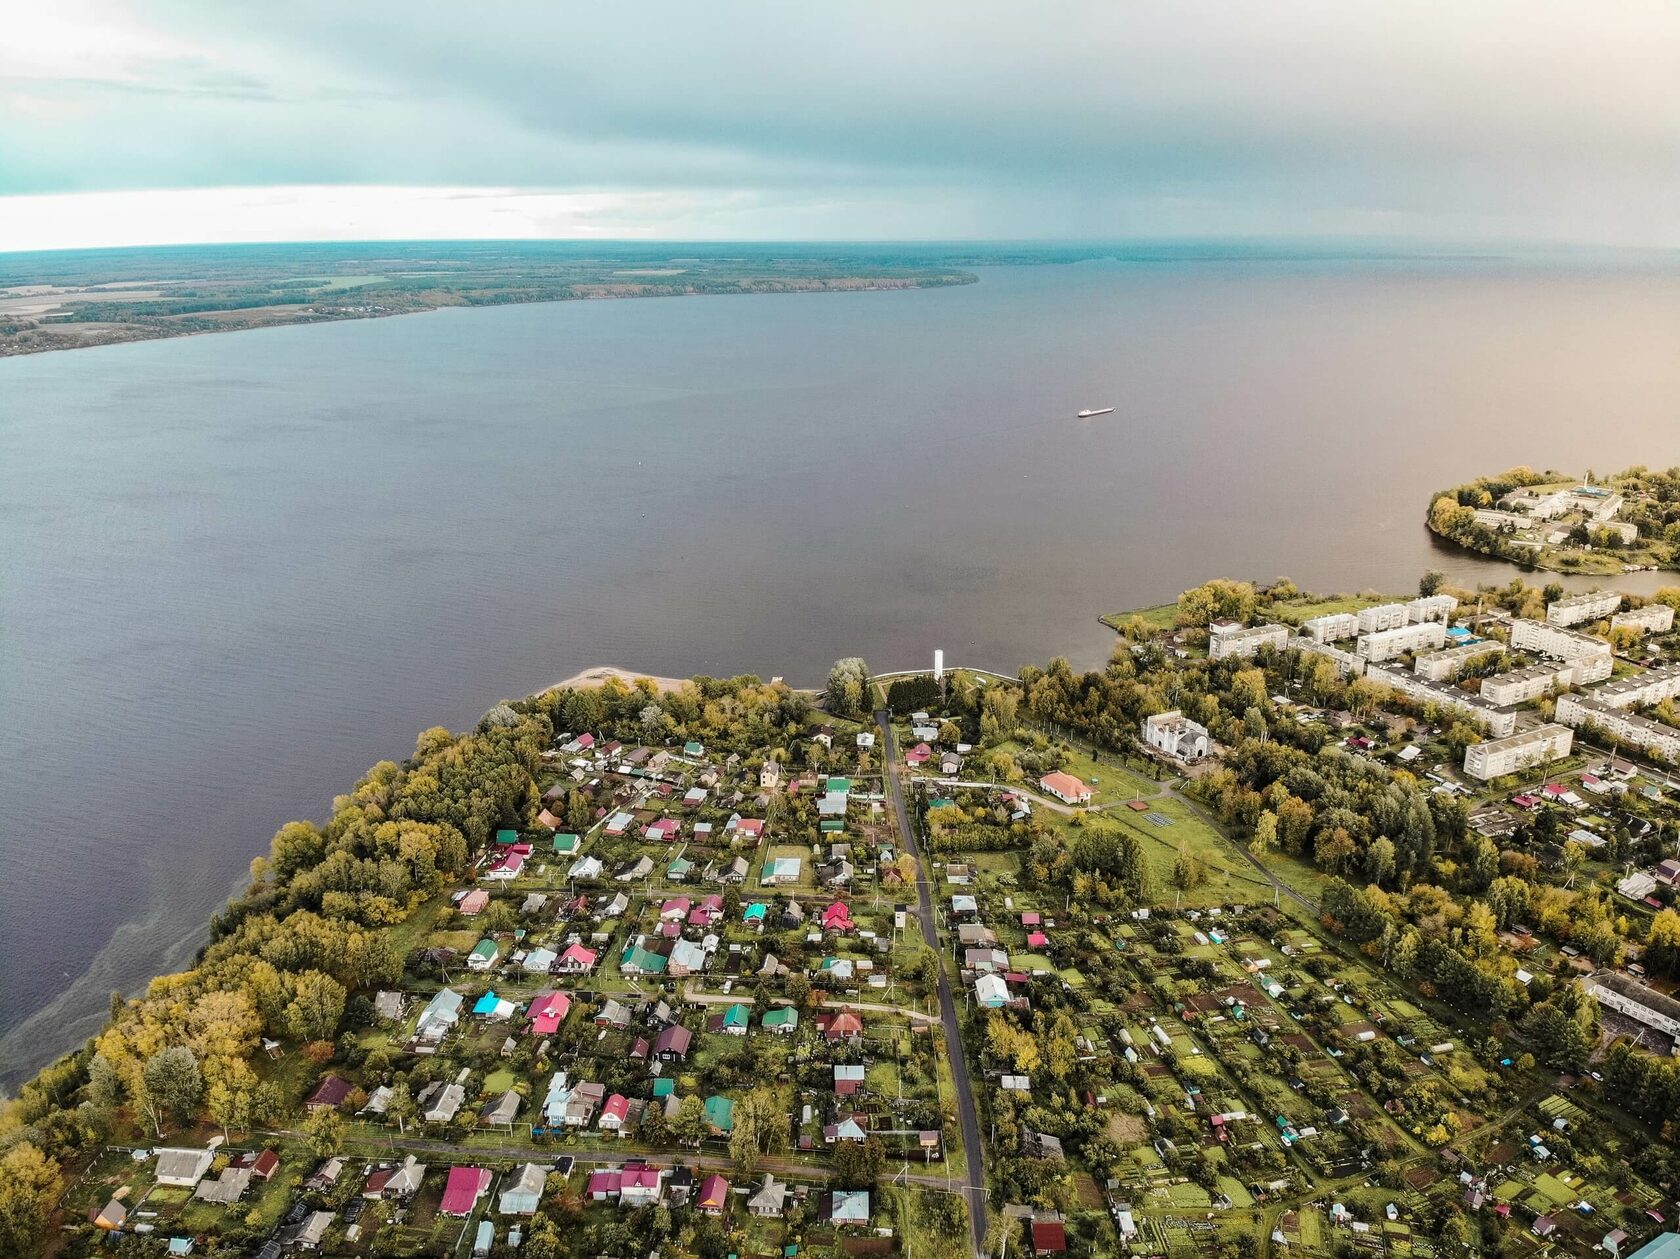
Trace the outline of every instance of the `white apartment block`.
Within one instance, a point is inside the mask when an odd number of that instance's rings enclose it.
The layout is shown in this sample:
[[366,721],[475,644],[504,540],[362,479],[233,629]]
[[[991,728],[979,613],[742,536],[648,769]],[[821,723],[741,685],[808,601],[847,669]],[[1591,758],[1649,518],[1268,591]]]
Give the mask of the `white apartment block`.
[[1146,717],[1142,723],[1142,733],[1148,746],[1176,759],[1188,761],[1206,757],[1210,747],[1209,733],[1205,727],[1187,718],[1178,709]]
[[1622,595],[1612,591],[1594,591],[1567,597],[1548,605],[1546,619],[1549,624],[1566,627],[1603,618],[1616,612],[1621,607]]
[[1576,684],[1576,664],[1553,661],[1512,670],[1483,679],[1480,690],[1482,697],[1497,705],[1505,706],[1525,703]]
[[1359,618],[1355,613],[1333,613],[1307,619],[1299,626],[1303,635],[1320,644],[1355,637],[1360,629]]
[[1394,666],[1372,665],[1366,676],[1402,694],[1417,700],[1453,710],[1495,737],[1505,737],[1516,731],[1517,710],[1497,706],[1479,696],[1445,683],[1428,681]]
[[1289,647],[1311,654],[1329,659],[1341,674],[1354,677],[1363,676],[1368,662],[1356,653],[1305,637],[1296,637],[1289,641]]
[[1621,508],[1625,501],[1622,495],[1585,486],[1538,495],[1528,491],[1513,494],[1501,501],[1503,506],[1524,505],[1531,519],[1543,521],[1553,519],[1578,510],[1585,512],[1591,522],[1602,523],[1613,518]]
[[1473,513],[1474,522],[1497,532],[1502,531],[1508,527],[1514,530],[1521,530],[1534,523],[1533,517],[1509,512],[1490,509],[1475,509]]
[[1651,706],[1680,696],[1680,664],[1669,664],[1630,676],[1608,681],[1592,690],[1589,697],[1609,708],[1626,709]]
[[1680,1041],[1680,1001],[1645,987],[1631,977],[1618,972],[1605,970],[1596,972],[1582,980],[1583,986],[1603,1005],[1669,1036],[1672,1040]]
[[1407,604],[1409,621],[1414,624],[1436,621],[1444,623],[1450,621],[1458,606],[1458,600],[1454,596],[1442,594],[1422,596],[1412,600]]
[[1578,729],[1589,724],[1601,730],[1605,736],[1634,746],[1649,754],[1673,761],[1680,760],[1680,731],[1668,726],[1620,709],[1612,708],[1591,698],[1574,694],[1566,694],[1558,699],[1555,711],[1556,721]]
[[1504,655],[1503,644],[1490,640],[1482,640],[1419,655],[1415,662],[1415,672],[1422,678],[1432,681],[1451,681],[1472,661],[1495,655]]
[[1612,654],[1612,647],[1606,640],[1544,622],[1516,618],[1511,622],[1510,644],[1515,649],[1535,652],[1560,659],[1575,660],[1600,655],[1608,657]]
[[1664,603],[1651,603],[1641,608],[1613,615],[1610,622],[1612,630],[1624,627],[1638,628],[1642,633],[1668,633],[1674,626],[1674,608]]
[[1389,660],[1408,652],[1440,649],[1445,643],[1445,626],[1439,622],[1428,622],[1420,624],[1403,624],[1395,628],[1361,634],[1357,641],[1356,649],[1358,654],[1373,662]]
[[1408,605],[1401,603],[1390,603],[1365,608],[1357,614],[1358,630],[1362,635],[1397,628],[1407,625],[1411,619]]
[[1487,781],[1561,759],[1570,754],[1575,733],[1568,727],[1556,724],[1547,724],[1523,732],[1473,745],[1466,749],[1463,767],[1466,774],[1483,781]]
[[1229,657],[1251,657],[1264,647],[1282,648],[1288,643],[1289,631],[1285,625],[1269,624],[1246,628],[1233,622],[1226,623],[1216,622],[1209,627],[1209,657],[1215,661]]

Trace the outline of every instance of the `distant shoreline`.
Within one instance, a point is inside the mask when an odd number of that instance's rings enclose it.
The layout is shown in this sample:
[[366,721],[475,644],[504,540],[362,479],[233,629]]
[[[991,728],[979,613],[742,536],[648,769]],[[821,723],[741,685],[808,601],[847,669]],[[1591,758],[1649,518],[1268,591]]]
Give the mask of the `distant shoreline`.
[[[369,320],[455,309],[477,309],[516,305],[670,297],[901,291],[960,286],[977,283],[979,277],[967,272],[917,278],[841,276],[796,280],[745,280],[735,287],[689,288],[648,284],[588,285],[575,290],[491,301],[439,300],[388,309],[336,311],[305,308],[294,311],[251,310],[250,316],[220,320],[186,317],[182,323],[120,323],[92,325],[75,321],[59,321],[30,327],[20,334],[5,322],[0,310],[0,359],[132,343],[264,329]],[[86,336],[63,335],[55,329],[90,328]]]

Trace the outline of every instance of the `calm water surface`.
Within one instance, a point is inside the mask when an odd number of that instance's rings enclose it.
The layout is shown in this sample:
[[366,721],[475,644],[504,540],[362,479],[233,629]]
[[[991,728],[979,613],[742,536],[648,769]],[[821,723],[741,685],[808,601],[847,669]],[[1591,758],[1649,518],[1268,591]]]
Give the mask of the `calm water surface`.
[[[1420,523],[1430,489],[1518,462],[1574,468],[1680,463],[1680,273],[1547,271],[1425,265],[1203,263],[986,268],[979,285],[926,292],[586,303],[500,308],[122,346],[0,362],[0,999],[0,1069],[14,1077],[95,1029],[111,992],[188,961],[207,919],[283,820],[320,816],[374,759],[406,755],[421,727],[470,724],[489,704],[602,662],[670,674],[756,672],[814,684],[838,655],[862,654],[879,670],[919,665],[940,645],[950,661],[1011,670],[1060,652],[1087,666],[1108,653],[1100,613],[1162,601],[1207,576],[1290,577],[1313,589],[1409,588],[1428,566],[1466,582],[1508,579],[1511,570],[1438,549]],[[1116,414],[1080,423],[1073,412],[1102,404]]]

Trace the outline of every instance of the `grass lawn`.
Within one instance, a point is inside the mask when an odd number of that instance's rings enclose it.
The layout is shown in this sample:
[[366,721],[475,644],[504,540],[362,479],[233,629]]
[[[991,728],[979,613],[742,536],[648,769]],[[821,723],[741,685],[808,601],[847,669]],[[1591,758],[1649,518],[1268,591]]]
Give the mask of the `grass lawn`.
[[1331,597],[1315,599],[1309,598],[1271,605],[1266,611],[1266,618],[1294,625],[1317,616],[1354,612],[1386,602],[1404,601],[1412,597],[1408,595],[1336,595]]
[[1174,628],[1178,605],[1174,602],[1160,605],[1105,615],[1101,619],[1103,623],[1118,631],[1124,622],[1135,616],[1141,617],[1152,630],[1162,631]]

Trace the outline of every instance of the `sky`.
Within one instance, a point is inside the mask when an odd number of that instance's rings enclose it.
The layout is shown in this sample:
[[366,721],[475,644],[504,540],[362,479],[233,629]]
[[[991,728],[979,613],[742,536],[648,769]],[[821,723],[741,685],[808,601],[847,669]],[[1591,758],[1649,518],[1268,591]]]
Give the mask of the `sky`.
[[0,40],[0,250],[211,241],[539,237],[780,240],[1322,238],[1680,247],[1680,4],[1672,0],[1266,0],[1159,0],[1150,4],[976,0],[821,3],[648,0],[626,5],[410,0],[288,0],[282,7],[207,0],[56,0],[16,7]]

